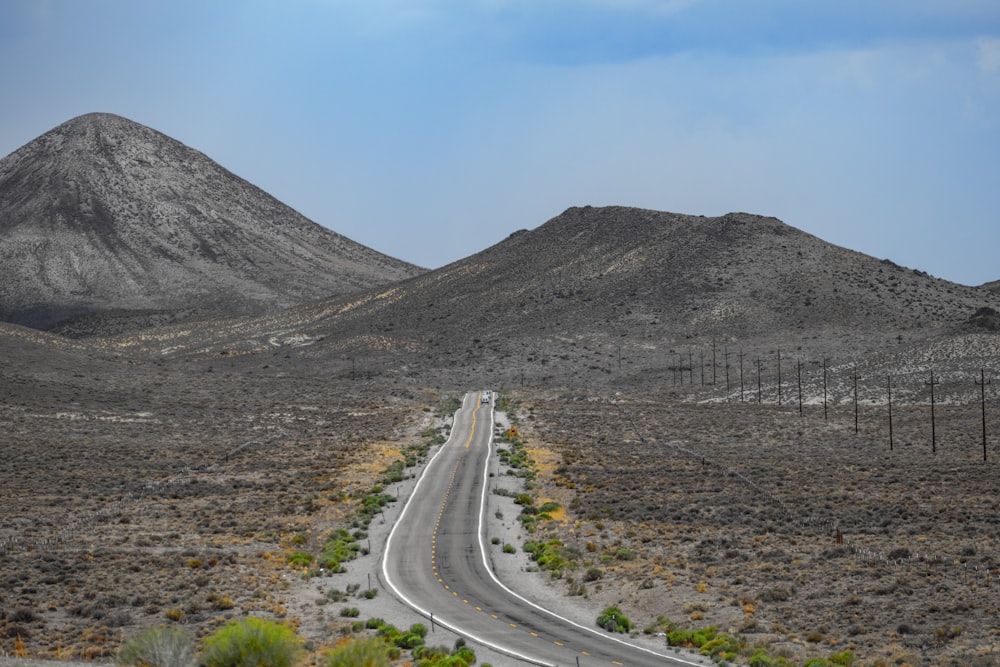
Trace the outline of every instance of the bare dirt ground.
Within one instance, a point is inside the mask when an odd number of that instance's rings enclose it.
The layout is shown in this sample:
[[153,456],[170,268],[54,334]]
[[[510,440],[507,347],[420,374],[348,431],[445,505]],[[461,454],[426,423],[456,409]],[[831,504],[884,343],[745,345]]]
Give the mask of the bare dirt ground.
[[580,556],[578,568],[562,576],[564,589],[606,604],[619,604],[640,627],[662,615],[686,628],[713,625],[798,660],[851,649],[859,665],[1000,665],[997,481],[1000,451],[992,444],[985,464],[980,444],[978,406],[937,405],[937,453],[932,453],[928,406],[894,406],[894,447],[889,451],[886,406],[862,408],[856,434],[853,405],[833,406],[824,420],[822,408],[772,405],[680,402],[667,395],[552,394],[524,396],[529,415],[524,424],[541,466],[539,493],[567,504],[566,517],[543,525],[544,536],[557,537]]
[[[992,436],[986,463],[979,442],[979,415],[972,384],[968,394],[937,406],[937,452],[932,454],[927,404],[894,405],[894,449],[889,452],[886,405],[864,404],[855,434],[853,409],[842,386],[826,420],[820,405],[758,404],[697,388],[629,391],[518,390],[522,426],[539,469],[533,492],[564,507],[530,538],[559,537],[579,554],[577,566],[554,580],[549,572],[519,572],[536,567],[521,554],[493,554],[526,587],[547,580],[544,596],[572,617],[588,623],[606,604],[619,604],[641,630],[662,615],[685,627],[715,626],[799,660],[850,648],[861,665],[999,665],[1000,582],[996,579],[998,451]],[[0,653],[58,660],[111,660],[121,640],[147,624],[180,623],[203,635],[234,616],[255,615],[285,620],[298,628],[314,648],[338,641],[357,618],[383,617],[402,626],[419,620],[380,589],[374,600],[363,598],[381,542],[379,519],[362,538],[371,551],[336,577],[308,577],[286,559],[296,549],[318,554],[330,529],[352,526],[360,500],[401,452],[447,420],[447,392],[287,375],[261,365],[232,369],[215,362],[196,371],[154,366],[109,372],[105,366],[33,377],[5,374],[0,399],[4,464],[0,469]],[[505,542],[522,543],[512,505],[495,529]],[[405,498],[407,480],[386,487],[389,493]],[[359,608],[359,617],[341,616],[350,606]],[[479,660],[510,664],[483,652]]]
[[[0,650],[6,654],[61,659],[107,659],[136,627],[166,622],[182,623],[201,635],[232,617],[255,615],[295,621],[289,613],[289,588],[303,575],[285,562],[291,550],[318,551],[330,529],[349,525],[361,499],[399,452],[439,418],[429,410],[440,403],[440,395],[376,390],[360,384],[346,387],[299,379],[287,388],[280,377],[261,382],[206,374],[195,388],[188,377],[164,375],[158,379],[117,377],[106,390],[88,391],[56,384],[6,387],[17,399],[0,402],[4,464],[0,470]],[[143,394],[150,383],[158,383],[155,400]]]

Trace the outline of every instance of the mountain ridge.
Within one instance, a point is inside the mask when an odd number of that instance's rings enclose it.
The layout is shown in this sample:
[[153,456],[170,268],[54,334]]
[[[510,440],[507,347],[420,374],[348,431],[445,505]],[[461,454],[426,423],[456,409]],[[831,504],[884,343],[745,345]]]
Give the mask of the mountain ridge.
[[251,355],[275,356],[270,367],[340,373],[349,359],[363,358],[381,373],[410,381],[477,383],[497,374],[527,372],[568,383],[608,380],[609,356],[628,359],[633,380],[695,348],[728,347],[762,355],[784,347],[816,358],[881,354],[939,338],[990,333],[993,320],[975,314],[1000,310],[1000,294],[950,282],[826,242],[770,217],[734,213],[712,218],[623,207],[573,207],[533,230],[517,232],[490,248],[436,270],[360,294],[317,301],[264,317],[159,329],[155,343],[114,341],[159,357],[202,359]]
[[421,268],[376,252],[313,222],[199,152],[155,130],[113,114],[95,113],[76,117],[47,132],[0,160],[0,262],[4,263],[5,287],[0,290],[0,319],[45,328],[69,318],[93,316],[106,311],[158,313],[160,317],[185,319],[192,314],[251,314],[287,307],[317,298],[358,291],[421,273]]

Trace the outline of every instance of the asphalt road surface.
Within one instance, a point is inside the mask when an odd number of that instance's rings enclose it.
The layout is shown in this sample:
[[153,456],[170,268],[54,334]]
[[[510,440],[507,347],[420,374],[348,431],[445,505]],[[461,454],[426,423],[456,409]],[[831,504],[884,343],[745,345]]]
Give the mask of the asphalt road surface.
[[615,665],[637,666],[692,665],[699,664],[632,645],[595,627],[591,629],[557,616],[509,590],[496,578],[486,560],[485,506],[489,458],[492,452],[492,404],[481,402],[481,393],[466,394],[462,408],[456,412],[451,436],[428,464],[388,538],[381,573],[389,590],[427,619],[522,662],[541,665],[593,667]]

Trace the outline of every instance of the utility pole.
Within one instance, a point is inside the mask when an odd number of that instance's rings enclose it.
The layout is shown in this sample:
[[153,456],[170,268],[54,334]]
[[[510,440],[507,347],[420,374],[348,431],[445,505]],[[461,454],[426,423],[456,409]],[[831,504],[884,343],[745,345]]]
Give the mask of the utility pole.
[[823,360],[823,398],[824,416],[824,420],[828,419],[827,385],[827,377],[828,361],[825,357]]
[[894,444],[893,429],[892,406],[892,391],[893,386],[891,374],[887,376],[888,406],[888,417],[889,433],[890,451],[893,451]]
[[744,355],[742,347],[739,352],[739,368],[740,390],[740,402],[743,403],[744,401],[744,368],[743,363]]
[[797,358],[796,361],[797,376],[798,394],[798,405],[800,417],[803,413],[802,381],[801,371],[802,367],[801,359]]
[[762,394],[761,371],[761,362],[759,356],[756,361],[757,371],[758,398],[758,404],[762,403]]
[[782,387],[781,364],[781,353],[780,348],[777,352],[777,385],[778,401],[778,405],[781,406],[783,402],[782,397]]
[[856,366],[854,366],[852,371],[853,375],[853,384],[855,425],[855,433],[859,434],[859,413],[858,390],[858,376]]
[[713,338],[712,345],[712,385],[715,386],[716,384],[716,362],[717,360],[716,355],[717,345],[715,340]]
[[729,354],[728,347],[724,347],[724,354],[725,370],[726,384],[727,402],[729,395],[730,391]]
[[931,412],[932,442],[932,453],[936,454],[936,436],[935,413],[935,399],[934,386],[941,383],[939,381],[935,381],[933,371],[932,369],[930,372],[930,381],[926,384],[930,386]]
[[985,398],[985,387],[987,384],[991,384],[991,380],[987,381],[985,377],[985,370],[981,366],[981,380],[976,384],[979,384],[981,391],[982,428],[982,435],[983,457],[984,463],[987,459],[987,440],[986,421]]

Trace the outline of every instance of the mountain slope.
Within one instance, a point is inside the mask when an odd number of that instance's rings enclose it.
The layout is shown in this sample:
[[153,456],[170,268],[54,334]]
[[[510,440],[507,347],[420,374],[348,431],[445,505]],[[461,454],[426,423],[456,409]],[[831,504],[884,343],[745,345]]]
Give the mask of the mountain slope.
[[112,312],[118,320],[134,315],[145,320],[186,318],[193,315],[258,313],[332,295],[350,293],[416,275],[423,270],[381,254],[319,226],[196,151],[152,129],[112,114],[90,114],[68,121],[0,160],[0,320],[44,328],[71,317]]
[[260,319],[236,320],[203,327],[163,329],[152,351],[211,356],[235,350],[263,352],[286,348],[290,366],[307,359],[311,368],[340,367],[349,358],[364,357],[387,373],[418,377],[432,369],[435,377],[466,378],[527,368],[565,378],[600,376],[625,355],[634,372],[664,367],[678,350],[710,349],[713,341],[736,348],[789,349],[825,356],[883,349],[908,341],[975,329],[974,314],[982,308],[1000,309],[1000,294],[951,283],[828,243],[771,218],[739,213],[710,218],[619,207],[570,209],[535,230],[515,233],[499,244],[449,266],[361,295],[317,302]]
[[737,338],[831,327],[863,331],[891,332],[956,325],[966,321],[979,307],[997,304],[995,293],[949,282],[828,243],[774,219],[742,213],[710,218],[619,207],[595,208],[572,208],[533,231],[521,232],[476,255],[398,286],[395,305],[368,311],[366,322],[403,331],[480,330],[511,336],[527,333],[572,336],[582,333],[675,338]]

